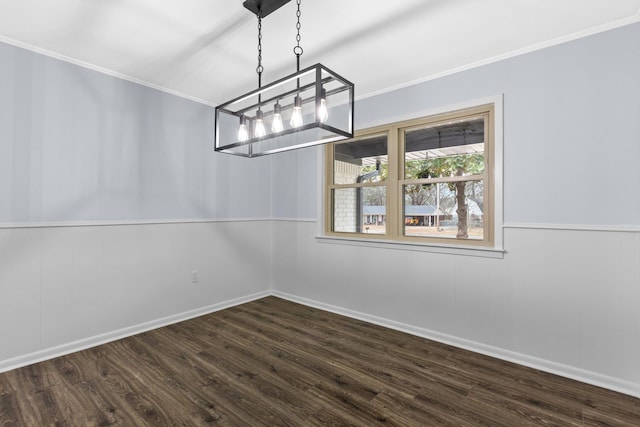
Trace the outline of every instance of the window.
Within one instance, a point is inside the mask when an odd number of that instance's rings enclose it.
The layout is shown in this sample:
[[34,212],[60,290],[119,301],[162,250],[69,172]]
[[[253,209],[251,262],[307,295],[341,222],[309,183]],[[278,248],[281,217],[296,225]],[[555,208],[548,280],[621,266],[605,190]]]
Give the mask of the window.
[[333,181],[335,185],[332,189],[332,232],[386,234],[386,211],[388,159],[387,150],[387,135],[374,133],[347,143],[337,144],[333,147]]
[[494,245],[494,105],[491,104],[383,126],[358,132],[353,140],[326,145],[325,236],[387,240],[416,243],[490,247]]

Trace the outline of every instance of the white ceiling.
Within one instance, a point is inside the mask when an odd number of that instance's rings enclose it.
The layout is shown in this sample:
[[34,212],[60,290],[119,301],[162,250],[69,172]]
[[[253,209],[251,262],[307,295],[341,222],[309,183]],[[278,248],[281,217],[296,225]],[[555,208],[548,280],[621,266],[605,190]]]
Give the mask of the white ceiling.
[[[302,68],[320,62],[355,83],[357,98],[434,77],[640,20],[640,0],[313,0],[302,0]],[[257,88],[257,18],[242,6],[242,0],[0,0],[0,40],[215,105]],[[263,20],[263,84],[295,72],[295,24],[296,0],[292,1]]]

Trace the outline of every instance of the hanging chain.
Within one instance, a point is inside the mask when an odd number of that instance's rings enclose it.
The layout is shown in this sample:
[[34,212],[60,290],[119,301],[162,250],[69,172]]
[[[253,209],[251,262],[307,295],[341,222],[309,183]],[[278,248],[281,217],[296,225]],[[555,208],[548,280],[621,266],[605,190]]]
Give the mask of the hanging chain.
[[258,65],[256,69],[256,73],[258,74],[258,87],[261,87],[261,81],[262,73],[264,69],[262,65],[262,23],[261,13],[258,13]]
[[296,40],[297,44],[294,48],[293,51],[297,58],[297,71],[301,70],[300,69],[300,57],[303,53],[303,49],[300,45],[301,37],[300,33],[301,25],[300,21],[301,13],[300,4],[301,6],[301,0],[297,0],[297,13],[296,11],[297,20],[296,27],[297,31]]

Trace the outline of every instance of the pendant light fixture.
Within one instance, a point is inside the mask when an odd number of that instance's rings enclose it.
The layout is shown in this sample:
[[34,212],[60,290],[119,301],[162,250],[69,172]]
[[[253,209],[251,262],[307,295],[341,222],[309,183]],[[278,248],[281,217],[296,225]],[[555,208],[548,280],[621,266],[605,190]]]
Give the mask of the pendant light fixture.
[[304,69],[300,70],[300,58],[303,52],[300,33],[301,0],[297,0],[296,41],[293,51],[296,57],[296,72],[262,87],[262,19],[291,0],[246,0],[242,5],[258,17],[258,88],[216,107],[215,112],[215,151],[247,157],[253,157],[332,142],[353,137],[354,95],[354,84],[319,63]]

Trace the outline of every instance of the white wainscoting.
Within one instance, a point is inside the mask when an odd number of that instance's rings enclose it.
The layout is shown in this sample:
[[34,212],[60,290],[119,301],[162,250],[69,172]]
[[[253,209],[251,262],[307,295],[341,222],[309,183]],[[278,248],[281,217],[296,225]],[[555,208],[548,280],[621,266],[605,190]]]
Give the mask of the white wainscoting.
[[[505,258],[497,259],[320,243],[316,241],[317,222],[276,220],[254,221],[64,227],[0,228],[0,372],[273,294],[311,305],[640,397],[640,340],[640,233],[633,231],[607,231],[505,227]],[[199,283],[192,283],[192,270],[198,270]]]
[[640,339],[640,238],[640,233],[633,231],[602,231],[534,228],[505,228],[505,254],[503,259],[495,259],[321,243],[316,241],[317,223],[277,221],[274,225],[274,294],[296,301],[397,329],[640,397]]
[[[271,222],[259,221],[226,222],[13,228],[0,228],[0,371],[4,371],[141,332],[265,296],[270,293],[271,250]],[[198,271],[198,283],[192,283],[194,269]]]

